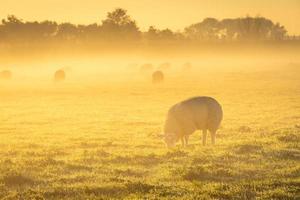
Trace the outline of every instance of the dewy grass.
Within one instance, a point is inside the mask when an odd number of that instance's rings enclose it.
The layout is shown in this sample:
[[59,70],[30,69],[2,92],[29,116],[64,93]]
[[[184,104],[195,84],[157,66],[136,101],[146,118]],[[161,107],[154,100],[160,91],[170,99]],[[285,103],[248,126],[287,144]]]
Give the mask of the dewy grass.
[[[264,77],[264,81],[250,73],[229,73],[223,72],[208,75],[212,80],[190,76],[188,80],[179,76],[168,79],[161,85],[153,85],[137,80],[132,80],[131,84],[115,83],[111,85],[99,84],[97,88],[64,86],[55,89],[50,87],[30,93],[20,89],[16,92],[8,92],[16,89],[3,87],[1,91],[0,113],[0,198],[9,199],[229,199],[299,199],[300,189],[300,129],[298,129],[300,112],[299,100],[300,76],[296,73],[284,70],[279,72],[284,78],[278,78],[279,71],[255,72]],[[184,99],[198,95],[214,96],[221,104],[224,110],[224,119],[217,133],[216,145],[202,146],[201,133],[197,132],[191,136],[189,146],[183,149],[179,143],[174,149],[167,149],[159,136],[167,111],[171,105]]]

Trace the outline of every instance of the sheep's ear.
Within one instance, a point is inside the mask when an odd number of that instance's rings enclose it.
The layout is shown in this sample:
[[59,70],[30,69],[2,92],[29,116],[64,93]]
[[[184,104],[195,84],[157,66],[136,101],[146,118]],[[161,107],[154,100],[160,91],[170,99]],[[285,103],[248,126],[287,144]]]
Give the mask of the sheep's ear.
[[164,134],[163,133],[159,133],[157,134],[158,138],[164,139],[162,138],[164,138]]

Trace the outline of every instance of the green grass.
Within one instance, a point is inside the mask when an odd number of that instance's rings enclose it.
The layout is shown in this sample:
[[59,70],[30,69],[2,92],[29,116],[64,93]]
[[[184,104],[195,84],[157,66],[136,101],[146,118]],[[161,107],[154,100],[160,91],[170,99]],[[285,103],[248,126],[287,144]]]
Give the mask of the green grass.
[[[225,73],[201,75],[201,78],[193,77],[189,80],[182,78],[173,78],[160,87],[142,82],[132,82],[124,84],[99,84],[92,88],[50,88],[36,90],[24,89],[16,92],[8,86],[1,89],[0,118],[0,198],[7,199],[229,199],[299,199],[300,189],[300,88],[299,72],[259,72],[244,74],[233,74]],[[171,150],[167,149],[157,134],[161,129],[167,110],[172,104],[189,97],[198,95],[209,95],[219,100],[224,108],[224,120],[217,136],[217,145],[202,146],[200,131],[191,136],[191,143],[186,149],[179,146]]]

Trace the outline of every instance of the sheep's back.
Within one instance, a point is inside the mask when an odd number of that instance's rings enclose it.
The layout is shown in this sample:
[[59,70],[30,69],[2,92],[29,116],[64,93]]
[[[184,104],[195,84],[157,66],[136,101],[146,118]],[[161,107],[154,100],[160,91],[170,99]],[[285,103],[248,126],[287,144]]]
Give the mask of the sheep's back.
[[223,114],[221,106],[216,100],[210,97],[196,97],[183,101],[173,106],[169,111],[168,116],[176,118],[179,124],[181,125],[182,129],[192,131],[198,129],[208,129],[211,131],[216,131],[219,127],[223,117]]

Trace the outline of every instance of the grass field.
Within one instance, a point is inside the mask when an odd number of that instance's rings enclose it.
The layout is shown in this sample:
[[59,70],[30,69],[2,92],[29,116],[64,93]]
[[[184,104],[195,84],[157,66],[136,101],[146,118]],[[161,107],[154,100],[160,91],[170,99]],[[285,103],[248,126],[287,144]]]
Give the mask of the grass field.
[[[79,87],[71,85],[49,86],[45,88],[19,89],[6,83],[0,86],[0,198],[7,199],[296,199],[300,199],[300,68],[281,68],[272,70],[256,70],[224,72],[205,72],[186,77],[173,76],[166,79],[164,84],[155,86],[148,82],[135,79],[127,82],[117,81],[110,83],[104,81],[91,86]],[[166,113],[170,106],[184,99],[200,95],[213,96],[223,105],[224,117],[221,128],[217,134],[217,145],[201,146],[201,132],[194,133],[187,148],[182,148],[179,142],[175,149],[168,149],[159,137]]]

